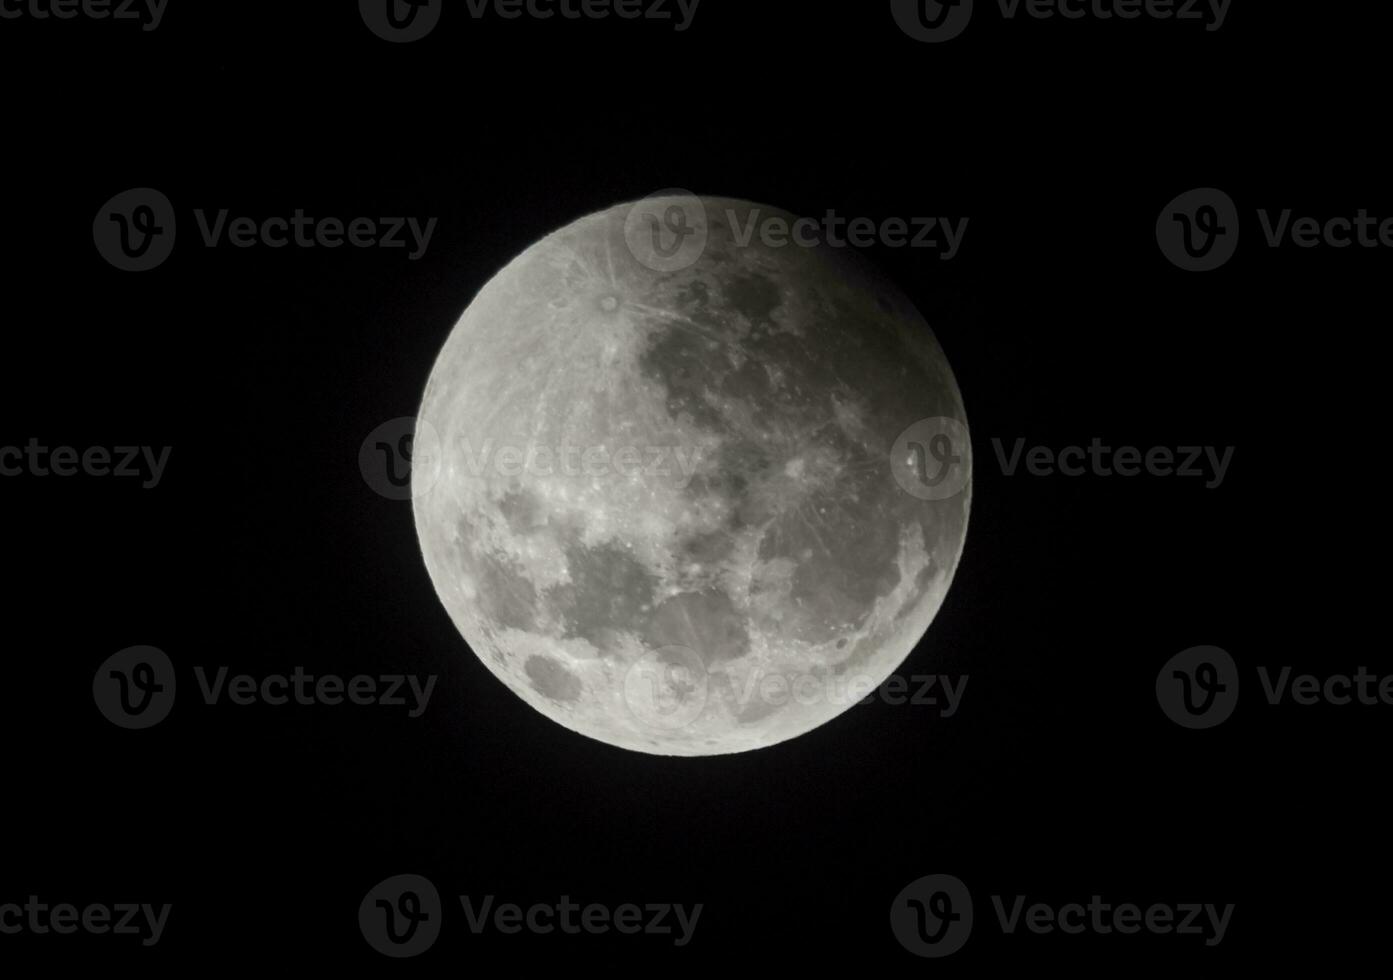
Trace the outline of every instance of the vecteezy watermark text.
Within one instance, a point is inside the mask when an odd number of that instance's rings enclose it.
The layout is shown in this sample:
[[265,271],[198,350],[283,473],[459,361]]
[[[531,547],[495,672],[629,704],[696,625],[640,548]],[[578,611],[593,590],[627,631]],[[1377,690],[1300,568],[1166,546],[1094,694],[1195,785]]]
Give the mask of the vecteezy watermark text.
[[689,908],[681,904],[666,903],[624,904],[613,907],[598,903],[590,903],[583,906],[564,895],[554,904],[536,903],[526,907],[511,903],[496,904],[495,896],[486,894],[477,907],[469,895],[461,895],[460,900],[470,931],[477,935],[491,928],[503,934],[546,934],[557,932],[574,935],[582,933],[603,934],[612,931],[622,934],[672,935],[674,946],[686,946],[690,941],[704,905],[698,903]]
[[166,926],[172,906],[167,903],[158,906],[134,903],[120,903],[112,904],[94,903],[79,907],[75,904],[61,903],[50,905],[41,901],[38,896],[30,895],[24,904],[12,903],[0,904],[0,934],[9,935],[27,934],[42,935],[50,933],[64,935],[80,932],[93,935],[140,936],[142,946],[150,947],[158,943]]
[[194,213],[205,245],[210,248],[218,247],[225,240],[235,248],[248,248],[262,246],[275,249],[292,245],[301,248],[337,248],[346,245],[358,248],[411,248],[406,257],[412,261],[420,260],[428,247],[438,219],[430,218],[423,223],[416,217],[355,218],[346,220],[332,217],[313,218],[297,208],[291,217],[270,217],[258,220],[250,217],[229,218],[229,210],[219,210],[210,221],[205,210],[195,209]]
[[1203,478],[1206,489],[1215,489],[1222,485],[1236,447],[1193,446],[1140,448],[1133,446],[1110,447],[1096,437],[1086,446],[1075,445],[1056,450],[1050,447],[1035,446],[1026,451],[1024,438],[1016,438],[1009,453],[1003,441],[995,438],[991,440],[1004,476],[1012,476],[1023,467],[1024,472],[1036,477],[1063,476],[1132,477],[1144,475],[1160,477]]
[[[790,220],[777,215],[766,215],[760,208],[753,208],[743,220],[734,210],[726,210],[735,243],[746,248],[756,238],[767,248],[778,249],[793,246],[811,248],[823,246],[834,248],[870,248],[878,243],[890,248],[910,247],[940,250],[940,260],[950,260],[957,254],[970,219],[965,216],[956,222],[949,218],[924,217],[908,218],[891,217],[879,221],[866,217],[845,217],[830,209],[819,219],[803,217]],[[676,234],[681,229],[669,229]]]
[[451,452],[445,453],[436,427],[421,419],[403,417],[384,423],[373,430],[359,447],[359,470],[370,488],[388,499],[405,500],[431,491],[446,464],[460,477],[476,480],[528,478],[533,479],[582,479],[598,483],[610,479],[662,484],[680,490],[691,482],[704,457],[706,446],[658,445],[549,444],[537,442],[520,445],[485,439],[478,443],[466,436],[459,437]]
[[690,27],[701,0],[464,0],[471,18],[482,19],[491,14],[501,19],[517,20],[526,17],[531,19],[602,20],[613,18],[629,20],[671,21],[675,32],[682,32]]
[[[1009,477],[1022,473],[1035,477],[1163,477],[1203,479],[1205,489],[1216,489],[1223,484],[1233,460],[1236,447],[1194,446],[1160,447],[1110,446],[1097,436],[1086,443],[1059,448],[1039,445],[1028,447],[1024,436],[1007,443],[998,437],[990,440],[1003,475]],[[972,462],[971,442],[966,426],[953,418],[935,417],[919,420],[903,430],[891,448],[891,472],[902,489],[921,500],[945,500],[965,491],[971,482]]]
[[[232,673],[225,665],[211,671],[202,665],[193,667],[197,686],[205,705],[267,706],[302,705],[336,706],[345,704],[407,709],[408,718],[419,718],[426,710],[437,679],[434,674],[425,676],[392,674],[343,676],[335,674],[311,674],[298,665],[288,674],[272,673],[259,676]],[[93,675],[93,697],[101,713],[116,726],[129,729],[145,729],[159,723],[169,714],[174,702],[178,679],[171,660],[163,651],[151,646],[134,646],[117,652],[101,664]]]
[[879,681],[866,674],[757,669],[738,677],[723,673],[713,675],[707,671],[705,659],[693,648],[672,644],[646,652],[627,667],[622,685],[625,706],[639,723],[652,730],[670,731],[687,727],[702,716],[711,700],[720,700],[735,714],[743,714],[751,708],[776,709],[788,706],[845,708],[877,702],[893,706],[907,705],[937,709],[939,717],[949,719],[958,713],[970,676],[916,674],[909,677],[894,675]]
[[[1040,21],[1135,21],[1174,22],[1182,24],[1204,24],[1206,32],[1218,31],[1224,25],[1232,0],[996,0],[1003,21],[1012,22],[1024,17]],[[976,4],[975,0],[890,0],[892,17],[904,33],[918,41],[936,43],[950,40],[962,34],[970,23]]]
[[79,476],[125,478],[140,478],[142,489],[154,489],[160,483],[173,447],[127,446],[101,447],[46,446],[36,438],[30,438],[24,446],[0,446],[0,477],[74,477]]
[[363,706],[408,707],[407,692],[412,696],[407,717],[416,718],[425,712],[437,678],[429,674],[423,683],[416,675],[358,675],[348,678],[333,674],[311,675],[297,665],[289,675],[273,673],[259,677],[246,674],[229,675],[227,666],[218,667],[211,677],[203,666],[195,666],[194,671],[205,703],[212,706],[220,703],[225,695],[228,703],[245,706],[259,703],[278,707],[292,702],[298,705],[338,705],[346,703]]
[[[843,216],[830,208],[821,218],[793,216],[753,206],[743,211],[727,207],[720,214],[730,231],[730,241],[740,249],[757,245],[767,249],[800,248],[868,248],[879,245],[889,248],[914,248],[936,250],[941,260],[950,260],[959,253],[970,218],[892,216],[879,218]],[[677,187],[649,195],[634,204],[626,215],[624,233],[629,251],[640,264],[655,271],[670,273],[691,267],[703,256],[710,237],[712,217],[703,198]]]
[[[314,217],[297,207],[291,214],[256,217],[234,214],[228,209],[209,210],[198,208],[192,213],[205,248],[328,249],[340,248],[405,250],[408,261],[420,260],[428,248],[439,219],[396,216],[380,217]],[[93,238],[99,254],[114,267],[126,271],[148,271],[164,263],[173,251],[178,223],[174,206],[164,194],[151,188],[135,188],[116,195],[100,209],[93,223]]]
[[[503,20],[531,19],[536,20],[642,20],[671,24],[676,32],[686,31],[691,25],[701,0],[464,0],[453,5],[451,10],[462,11],[477,21],[491,16]],[[360,13],[366,26],[381,39],[395,43],[407,43],[420,40],[430,34],[440,21],[444,7],[443,0],[359,0]]]
[[[1215,188],[1198,188],[1178,196],[1162,210],[1156,225],[1157,242],[1162,253],[1171,263],[1184,270],[1198,272],[1212,271],[1226,264],[1236,253],[1242,223],[1238,207],[1229,195]],[[1360,207],[1354,213],[1316,216],[1296,213],[1292,208],[1274,209],[1258,208],[1256,216],[1263,243],[1272,250],[1294,247],[1300,249],[1393,249],[1393,218],[1381,218]]]
[[79,17],[91,20],[106,20],[141,23],[142,31],[149,32],[159,27],[169,0],[0,0],[0,20],[71,20]]
[[506,477],[584,477],[661,478],[676,477],[680,482],[674,484],[679,490],[690,482],[700,461],[700,450],[694,447],[672,446],[537,445],[519,446],[497,444],[489,439],[476,446],[467,438],[460,441],[461,456],[466,474],[476,478],[491,475]]
[[[1112,902],[1095,893],[1086,900],[1058,904],[1042,901],[1029,902],[1027,895],[991,895],[991,904],[1001,936],[1051,935],[1145,935],[1200,939],[1207,948],[1219,945],[1229,930],[1235,908],[1233,903]],[[890,921],[893,934],[908,951],[925,958],[939,958],[956,952],[964,946],[974,931],[974,902],[970,890],[959,878],[944,873],[922,877],[906,886],[891,904]]]
[[[704,906],[700,903],[689,906],[672,903],[625,903],[614,906],[594,902],[582,905],[563,894],[556,903],[535,903],[525,906],[511,902],[499,902],[492,893],[477,899],[467,894],[457,897],[469,932],[478,935],[490,930],[504,935],[533,934],[603,935],[608,933],[670,937],[676,947],[690,943]],[[359,926],[366,942],[379,953],[396,959],[420,955],[432,946],[441,932],[446,910],[436,886],[422,875],[397,875],[378,883],[365,895],[358,909]]]
[[[1202,645],[1182,651],[1169,659],[1162,667],[1156,679],[1156,696],[1162,711],[1175,723],[1188,729],[1209,729],[1226,721],[1234,712],[1240,692],[1240,672],[1232,655],[1218,646]],[[1393,707],[1393,674],[1378,676],[1361,665],[1352,674],[1335,672],[1322,676],[1295,673],[1290,664],[1275,668],[1260,664],[1255,670],[1264,701],[1269,707],[1326,705],[1334,707]]]

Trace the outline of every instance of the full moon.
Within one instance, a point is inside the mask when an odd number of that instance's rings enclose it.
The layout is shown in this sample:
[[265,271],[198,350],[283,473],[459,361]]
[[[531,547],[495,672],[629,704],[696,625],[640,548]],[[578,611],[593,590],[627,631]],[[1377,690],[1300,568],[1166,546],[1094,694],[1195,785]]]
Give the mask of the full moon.
[[434,365],[415,424],[411,490],[418,538],[435,590],[468,646],[505,686],[544,716],[576,732],[626,750],[684,756],[735,753],[772,745],[812,730],[874,693],[924,636],[944,600],[962,551],[971,498],[971,457],[962,398],[947,359],[924,319],[902,293],[826,230],[779,210],[745,201],[672,194],[592,213],[535,243],[489,280],[455,325]]

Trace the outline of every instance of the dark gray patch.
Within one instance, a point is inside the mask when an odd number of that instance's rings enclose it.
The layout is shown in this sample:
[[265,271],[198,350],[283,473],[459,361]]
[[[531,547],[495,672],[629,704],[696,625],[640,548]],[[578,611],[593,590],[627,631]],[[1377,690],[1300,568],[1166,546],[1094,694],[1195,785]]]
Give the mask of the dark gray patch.
[[512,563],[500,556],[485,552],[465,554],[463,560],[478,583],[477,593],[480,610],[487,619],[497,626],[528,631],[535,630],[537,598],[535,587]]
[[607,544],[589,548],[573,542],[566,547],[567,567],[572,581],[548,591],[548,598],[556,604],[564,619],[565,636],[585,638],[603,649],[611,642],[615,631],[634,630],[651,608],[659,579],[649,569],[621,548]]
[[713,589],[699,592],[685,592],[665,599],[658,605],[643,635],[646,643],[651,647],[679,646],[695,651],[707,666],[743,656],[749,650],[749,636],[745,619],[736,609],[730,597],[725,592]]
[[827,408],[829,394],[844,382],[841,372],[851,366],[849,360],[858,356],[841,331],[827,329],[820,318],[814,317],[801,324],[807,333],[805,338],[784,333],[762,332],[752,335],[747,343],[752,361],[777,367],[784,379],[779,395],[782,410],[808,420],[825,420],[829,415]]
[[789,386],[775,384],[766,362],[755,358],[749,358],[737,369],[726,375],[721,383],[721,393],[732,400],[741,401],[757,408],[762,415],[766,415],[772,409],[782,412],[796,411],[798,407],[797,393]]
[[688,417],[696,424],[709,429],[722,428],[722,416],[709,404],[706,395],[713,390],[710,379],[726,368],[726,355],[720,346],[680,327],[669,327],[654,334],[639,360],[641,372],[664,386],[666,394],[666,409],[673,419]]
[[731,308],[743,315],[752,323],[770,322],[773,312],[782,304],[782,297],[778,288],[772,280],[762,275],[754,274],[732,277],[725,287],[726,299]]
[[532,655],[525,662],[524,669],[534,689],[543,696],[551,700],[561,702],[576,702],[580,697],[583,686],[581,680],[564,666],[554,659],[539,655]]
[[811,559],[801,560],[794,572],[793,598],[810,599],[829,586],[847,597],[858,607],[864,608],[893,591],[900,581],[898,527],[876,507],[865,501],[850,499],[834,490],[815,492],[803,506],[809,520],[789,523],[790,546],[813,551]]
[[916,574],[912,593],[896,612],[894,618],[897,623],[906,617],[916,608],[924,595],[933,577],[936,565],[931,555],[922,569]]
[[732,441],[721,444],[711,467],[707,472],[696,475],[688,485],[687,492],[694,498],[710,495],[718,496],[731,505],[730,527],[733,532],[749,526],[757,526],[772,517],[776,511],[776,503],[758,491],[760,483],[770,474],[772,464],[767,453],[756,442]]
[[720,562],[730,556],[735,547],[735,536],[722,530],[689,536],[680,543],[681,554],[686,560],[707,564]]
[[854,455],[834,485],[819,487],[770,521],[759,544],[759,557],[765,561],[783,558],[794,562],[790,594],[795,612],[781,627],[808,643],[825,643],[865,623],[877,599],[887,595],[899,584],[899,525],[888,512],[885,497],[891,492],[879,471]]
[[526,535],[536,531],[546,523],[546,518],[536,497],[526,490],[510,490],[498,501],[498,507],[514,534]]
[[677,299],[678,304],[688,318],[703,324],[714,326],[716,322],[708,310],[710,302],[710,289],[707,284],[698,280],[692,282],[678,292]]
[[747,725],[760,721],[776,713],[781,708],[780,704],[758,698],[741,705],[735,716],[737,723]]

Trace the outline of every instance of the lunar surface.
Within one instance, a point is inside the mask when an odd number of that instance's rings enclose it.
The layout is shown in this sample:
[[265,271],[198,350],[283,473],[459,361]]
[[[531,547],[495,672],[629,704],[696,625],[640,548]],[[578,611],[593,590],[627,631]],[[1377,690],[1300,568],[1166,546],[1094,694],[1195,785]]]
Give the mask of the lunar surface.
[[753,750],[806,733],[864,698],[890,675],[924,635],[944,599],[962,550],[970,505],[970,456],[960,392],[945,356],[924,320],[901,293],[847,248],[805,246],[760,234],[768,221],[793,217],[747,201],[675,197],[624,205],[583,218],[537,242],[490,280],[454,327],[434,366],[417,421],[412,483],[416,529],[434,587],[469,647],[504,685],[543,715],[576,732],[625,749],[664,755],[705,755]]

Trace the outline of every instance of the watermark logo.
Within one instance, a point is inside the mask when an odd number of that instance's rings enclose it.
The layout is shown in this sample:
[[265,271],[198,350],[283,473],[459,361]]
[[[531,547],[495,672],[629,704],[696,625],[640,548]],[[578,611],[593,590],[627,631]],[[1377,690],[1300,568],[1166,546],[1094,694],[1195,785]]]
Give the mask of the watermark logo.
[[953,875],[937,874],[923,877],[907,885],[892,902],[890,913],[891,928],[898,941],[910,952],[925,958],[936,958],[950,955],[960,950],[970,937],[973,926],[973,904],[971,895],[964,883]]
[[[272,673],[259,677],[246,674],[232,674],[224,664],[211,671],[203,666],[194,666],[195,679],[205,706],[297,705],[406,707],[409,718],[420,718],[428,706],[437,679],[435,675],[418,676],[392,674],[343,676],[332,674],[313,675],[297,665],[289,674]],[[175,699],[176,673],[168,656],[153,646],[139,646],[120,651],[104,661],[93,676],[93,696],[101,713],[119,727],[131,729],[149,728],[167,717]]]
[[360,13],[365,24],[377,37],[392,43],[408,43],[420,40],[432,32],[439,22],[442,8],[442,0],[359,0]]
[[[1211,187],[1183,193],[1163,209],[1157,223],[1157,238],[1162,252],[1169,261],[1186,271],[1210,271],[1225,265],[1232,257],[1238,245],[1240,217],[1231,197]],[[1381,219],[1362,207],[1353,214],[1321,217],[1297,214],[1290,208],[1275,210],[1263,208],[1256,210],[1256,219],[1262,233],[1262,244],[1273,250],[1291,247],[1306,250],[1325,248],[1339,250],[1355,247],[1363,249],[1393,248],[1393,218]]]
[[[803,248],[912,248],[938,251],[940,261],[957,257],[971,218],[925,217],[891,217],[878,219],[840,215],[832,208],[819,217],[794,217],[756,207],[744,211],[727,207],[720,215],[731,230],[731,244],[742,249],[758,245],[766,249]],[[630,206],[623,229],[628,249],[639,263],[655,272],[672,273],[691,267],[702,257],[709,240],[710,216],[703,201],[689,191],[677,189],[652,194]]]
[[706,208],[700,198],[688,190],[672,189],[651,195],[635,203],[627,214],[624,229],[626,243],[633,257],[647,268],[660,273],[672,273],[691,267],[700,259],[707,245],[709,230]]
[[[262,248],[335,249],[347,246],[359,249],[407,250],[406,259],[418,261],[426,253],[439,219],[433,217],[424,220],[414,217],[312,217],[298,207],[291,215],[265,217],[233,216],[227,208],[211,212],[198,207],[193,213],[201,242],[208,250],[228,246],[239,249]],[[149,271],[164,263],[174,249],[176,218],[174,208],[167,197],[151,188],[138,188],[114,196],[98,213],[92,229],[98,252],[113,266],[124,271]]]
[[148,271],[162,265],[174,250],[176,218],[172,203],[164,194],[151,188],[134,188],[115,195],[99,210],[93,224],[93,238],[99,254],[113,266],[124,271],[139,272]]
[[1218,646],[1194,646],[1176,654],[1161,668],[1156,681],[1156,696],[1162,711],[1175,723],[1189,729],[1204,729],[1216,726],[1228,719],[1235,709],[1239,694],[1238,672],[1232,657]]
[[438,480],[442,464],[441,442],[437,430],[427,420],[409,417],[401,417],[384,423],[369,433],[359,450],[359,468],[364,480],[373,491],[390,500],[406,500],[429,492]]
[[394,958],[409,958],[423,953],[434,944],[441,930],[443,908],[439,894],[432,882],[419,875],[406,874],[388,878],[374,886],[365,896],[359,906],[358,917],[360,929],[368,945],[381,954]]
[[[1153,902],[1146,905],[1131,902],[1113,903],[1096,894],[1087,900],[1057,904],[1041,901],[1029,902],[1027,895],[991,895],[994,923],[1003,937],[1019,936],[1140,935],[1194,937],[1210,948],[1221,944],[1232,922],[1235,904]],[[902,946],[922,957],[942,957],[958,951],[967,941],[973,929],[973,899],[964,882],[950,875],[930,875],[911,883],[894,899],[890,914],[892,930]]]
[[703,660],[694,650],[683,646],[667,646],[646,653],[630,666],[624,677],[623,694],[628,709],[640,723],[652,729],[665,730],[681,729],[693,723],[701,714],[707,703],[709,679]]
[[1157,221],[1156,232],[1159,247],[1167,259],[1183,270],[1197,272],[1211,271],[1225,265],[1235,254],[1239,237],[1239,215],[1233,200],[1222,191],[1212,188],[1199,188],[1179,195],[1163,209]]
[[967,428],[961,421],[948,417],[932,417],[916,421],[902,432],[892,446],[890,458],[892,473],[897,483],[904,491],[921,500],[932,501],[949,499],[964,491],[970,481],[972,469],[972,448]]
[[176,689],[174,666],[166,654],[154,646],[130,646],[105,659],[94,674],[92,687],[94,699],[99,710],[109,721],[121,728],[136,730],[152,727],[167,717],[173,705]]
[[582,479],[591,484],[606,480],[665,485],[681,490],[690,484],[702,462],[703,447],[675,445],[506,444],[487,439],[476,445],[469,437],[459,437],[446,454],[434,427],[423,420],[404,417],[383,424],[367,436],[359,451],[359,469],[370,489],[389,499],[404,500],[424,495],[433,488],[447,465],[454,480]]
[[891,0],[891,13],[897,24],[910,37],[918,41],[936,43],[953,39],[963,33],[972,18],[974,0]]
[[[469,932],[478,935],[490,929],[502,935],[602,934],[673,936],[674,946],[688,945],[704,907],[700,902],[690,907],[672,903],[626,903],[612,907],[598,903],[582,905],[563,894],[556,903],[534,903],[525,907],[511,902],[499,902],[494,894],[485,895],[478,901],[466,894],[458,897]],[[386,957],[403,958],[421,955],[435,943],[442,929],[444,908],[435,885],[422,876],[408,874],[388,878],[373,887],[364,897],[358,909],[358,924],[367,944]]]
[[[1196,646],[1176,654],[1160,669],[1156,684],[1157,699],[1163,712],[1177,724],[1189,729],[1207,729],[1221,724],[1232,715],[1239,693],[1239,671],[1231,655],[1216,646]],[[1333,673],[1323,677],[1295,673],[1290,665],[1275,669],[1266,665],[1256,667],[1257,680],[1266,706],[1393,706],[1393,674],[1380,677],[1359,665],[1353,674]]]

